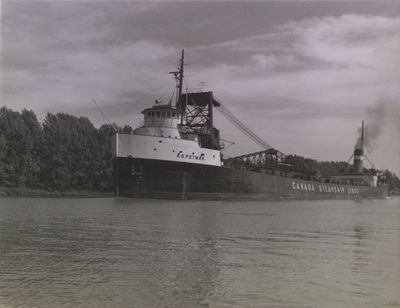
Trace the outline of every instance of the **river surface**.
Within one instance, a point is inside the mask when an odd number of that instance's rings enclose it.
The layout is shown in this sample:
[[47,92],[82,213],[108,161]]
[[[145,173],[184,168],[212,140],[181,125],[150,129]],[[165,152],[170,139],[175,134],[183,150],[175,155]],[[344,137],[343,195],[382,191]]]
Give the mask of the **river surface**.
[[0,307],[269,307],[400,307],[400,199],[394,198],[383,200],[343,201],[210,202],[95,199],[12,199],[0,199]]

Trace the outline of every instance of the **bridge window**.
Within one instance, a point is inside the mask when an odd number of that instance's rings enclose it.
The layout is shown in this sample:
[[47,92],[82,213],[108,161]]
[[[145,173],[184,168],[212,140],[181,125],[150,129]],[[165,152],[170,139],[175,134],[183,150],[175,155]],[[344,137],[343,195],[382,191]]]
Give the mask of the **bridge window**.
[[167,117],[170,118],[171,117],[171,113],[169,112],[167,112]]
[[176,115],[175,112],[173,112],[172,115],[173,119]]
[[162,117],[165,117],[165,112],[162,112]]
[[157,118],[160,118],[160,111],[156,111]]
[[155,117],[155,112],[153,110],[151,113],[152,118],[153,117]]

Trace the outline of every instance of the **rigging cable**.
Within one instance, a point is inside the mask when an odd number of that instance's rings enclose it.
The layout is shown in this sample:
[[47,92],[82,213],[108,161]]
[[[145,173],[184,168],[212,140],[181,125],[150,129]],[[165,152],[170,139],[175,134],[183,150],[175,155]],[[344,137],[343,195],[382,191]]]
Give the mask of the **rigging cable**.
[[99,106],[93,97],[92,100],[97,107],[101,113],[103,117],[107,122],[108,120],[109,125],[113,128],[115,133],[118,133],[118,130],[114,123],[111,123],[110,119],[107,117],[103,110],[100,106],[100,104]]
[[164,96],[170,89],[172,87],[174,87],[174,88],[175,90],[175,86],[174,86],[175,82],[176,81],[172,81],[172,83],[169,83],[168,87],[166,89],[158,99],[161,101],[161,100]]
[[370,152],[366,146],[364,145],[365,150],[366,148],[365,156],[369,163],[373,169],[377,169],[375,167],[374,159],[373,161],[372,156],[370,159],[368,155],[367,156],[367,151],[369,155],[370,153]]
[[118,133],[118,128],[113,122],[112,124],[109,118],[108,118],[101,107],[97,104],[96,100],[92,97],[92,100],[94,103],[96,105],[103,116],[109,123],[109,124],[114,130],[116,136],[115,149],[115,153],[116,173],[116,199],[120,198],[119,197],[119,173],[118,154]]
[[224,105],[218,100],[220,104],[219,108],[217,110],[230,122],[238,128],[260,146],[264,149],[273,149],[273,147],[265,141],[254,132],[242,122]]
[[169,102],[168,100],[168,105],[172,106],[170,105],[172,105],[172,101],[176,91],[176,90],[175,86],[171,96]]
[[348,165],[354,156],[354,154],[351,154],[350,158],[348,159],[347,163]]

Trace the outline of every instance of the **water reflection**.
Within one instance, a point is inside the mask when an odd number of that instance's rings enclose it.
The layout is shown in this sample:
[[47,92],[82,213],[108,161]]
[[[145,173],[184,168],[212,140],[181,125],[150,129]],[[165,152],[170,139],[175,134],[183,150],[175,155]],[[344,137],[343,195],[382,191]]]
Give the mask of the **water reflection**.
[[[215,231],[216,217],[214,213],[205,207],[198,207],[199,211],[197,217],[189,223],[193,226],[191,234],[191,238],[184,240],[183,244],[185,249],[178,251],[177,255],[171,255],[170,262],[177,265],[168,270],[173,278],[171,283],[173,295],[167,303],[167,307],[192,307],[197,305],[208,306],[207,299],[214,294],[219,272],[219,266],[220,262],[217,247],[217,241],[215,237]],[[175,226],[187,223],[188,216],[182,216],[182,220],[178,222]],[[186,232],[179,228],[174,232]]]

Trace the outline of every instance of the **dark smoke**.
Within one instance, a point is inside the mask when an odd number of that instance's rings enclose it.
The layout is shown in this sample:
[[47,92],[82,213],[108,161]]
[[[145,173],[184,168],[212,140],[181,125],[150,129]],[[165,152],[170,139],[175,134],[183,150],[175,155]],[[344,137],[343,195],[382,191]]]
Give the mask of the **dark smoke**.
[[[374,150],[381,134],[382,133],[382,129],[385,123],[385,119],[387,114],[387,108],[389,103],[389,99],[385,98],[380,100],[373,106],[367,109],[367,116],[364,122],[364,138],[363,142],[365,147],[370,151]],[[355,148],[361,148],[361,133],[362,129],[361,125],[358,129],[358,139],[355,145]]]

